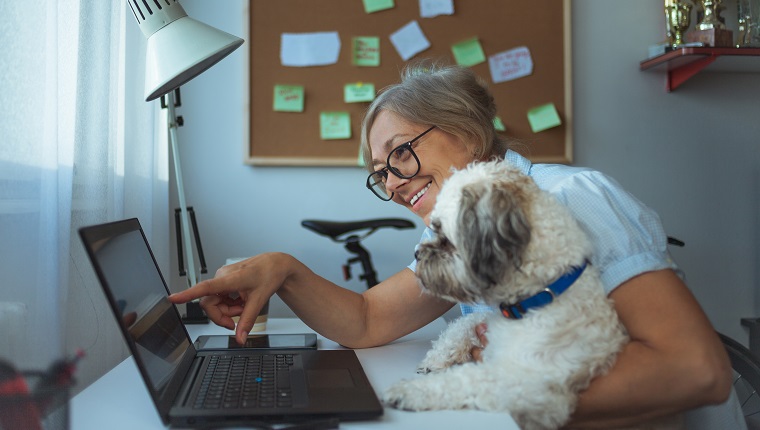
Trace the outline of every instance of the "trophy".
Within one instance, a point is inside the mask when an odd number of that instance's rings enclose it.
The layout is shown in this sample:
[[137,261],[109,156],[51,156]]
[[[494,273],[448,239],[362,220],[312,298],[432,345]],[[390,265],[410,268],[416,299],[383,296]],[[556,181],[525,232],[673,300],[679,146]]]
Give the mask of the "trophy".
[[669,43],[674,49],[684,44],[684,34],[690,25],[691,19],[691,13],[692,5],[680,0],[665,0],[666,30]]
[[738,24],[738,32],[736,42],[736,47],[756,47],[760,46],[760,13],[760,0],[737,0]]
[[736,44],[737,48],[747,47],[751,46],[751,36],[750,29],[752,24],[751,15],[747,14],[742,14],[742,11],[740,9],[738,17],[738,32]]
[[721,19],[720,14],[722,7],[722,0],[700,0],[702,11],[702,20],[696,25],[696,29],[686,35],[689,42],[700,42],[713,47],[729,47],[733,46],[733,36],[732,31],[727,29]]

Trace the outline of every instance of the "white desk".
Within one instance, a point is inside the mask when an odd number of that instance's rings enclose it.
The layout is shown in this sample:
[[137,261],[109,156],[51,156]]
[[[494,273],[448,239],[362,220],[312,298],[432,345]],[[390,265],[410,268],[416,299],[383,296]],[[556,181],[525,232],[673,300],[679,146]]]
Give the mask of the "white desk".
[[[131,356],[73,398],[71,404],[71,426],[72,430],[109,429],[139,429],[144,430],[165,428],[152,402],[134,361]],[[356,350],[357,355],[378,395],[399,379],[419,377],[415,372],[416,366],[430,347],[430,342],[445,328],[445,322],[441,318],[420,330],[383,347]],[[342,422],[340,429],[428,429],[497,428],[509,430],[520,430],[509,415],[474,411],[455,411],[409,412],[386,408],[381,419],[374,421]],[[266,333],[290,333],[313,332],[298,319],[269,319]],[[188,331],[194,341],[199,335],[214,334],[230,334],[227,330],[213,324],[203,325],[188,325]],[[338,344],[319,336],[319,349],[341,349]]]

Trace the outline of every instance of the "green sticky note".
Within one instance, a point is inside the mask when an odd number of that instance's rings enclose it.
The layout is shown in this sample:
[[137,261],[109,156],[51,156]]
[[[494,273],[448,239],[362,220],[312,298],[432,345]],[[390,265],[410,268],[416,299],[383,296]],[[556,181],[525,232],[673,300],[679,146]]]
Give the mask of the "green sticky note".
[[500,117],[497,116],[493,118],[493,122],[494,126],[497,131],[506,131],[506,128],[503,122]]
[[561,125],[561,120],[554,104],[552,102],[544,105],[538,106],[531,109],[527,112],[528,119],[533,132],[536,133]]
[[346,84],[344,87],[344,103],[367,102],[371,102],[375,97],[375,89],[374,84],[370,83],[360,83]]
[[475,37],[470,39],[456,43],[451,48],[457,64],[467,67],[485,62],[486,58],[483,50],[477,37]]
[[354,37],[352,40],[352,62],[355,66],[368,67],[378,67],[380,64],[380,37]]
[[364,5],[366,13],[371,13],[392,8],[395,7],[394,0],[363,0]]
[[341,111],[339,112],[320,112],[320,138],[324,140],[347,139],[351,139],[351,134],[350,113]]
[[304,87],[296,85],[275,85],[274,90],[274,100],[273,107],[274,111],[291,112],[303,112],[304,108]]

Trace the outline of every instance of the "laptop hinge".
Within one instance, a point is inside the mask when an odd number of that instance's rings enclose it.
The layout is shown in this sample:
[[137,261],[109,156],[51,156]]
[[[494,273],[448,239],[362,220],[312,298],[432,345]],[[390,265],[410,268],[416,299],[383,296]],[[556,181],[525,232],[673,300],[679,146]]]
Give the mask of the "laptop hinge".
[[189,400],[188,397],[190,396],[194,381],[196,380],[203,363],[203,357],[198,357],[196,356],[192,363],[191,367],[188,369],[187,376],[180,387],[177,397],[178,401],[178,406],[185,406]]

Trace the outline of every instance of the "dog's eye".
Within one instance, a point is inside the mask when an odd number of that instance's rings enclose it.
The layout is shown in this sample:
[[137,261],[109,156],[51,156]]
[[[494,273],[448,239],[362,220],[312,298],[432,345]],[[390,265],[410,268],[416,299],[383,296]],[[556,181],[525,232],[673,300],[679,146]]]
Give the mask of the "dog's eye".
[[438,247],[442,249],[446,249],[453,248],[453,244],[450,241],[445,235],[441,234],[437,236],[437,241]]
[[430,228],[433,232],[435,236],[434,240],[432,242],[434,247],[442,250],[451,249],[453,248],[453,244],[451,242],[444,234],[441,230],[443,225],[439,219],[433,219],[430,224]]

